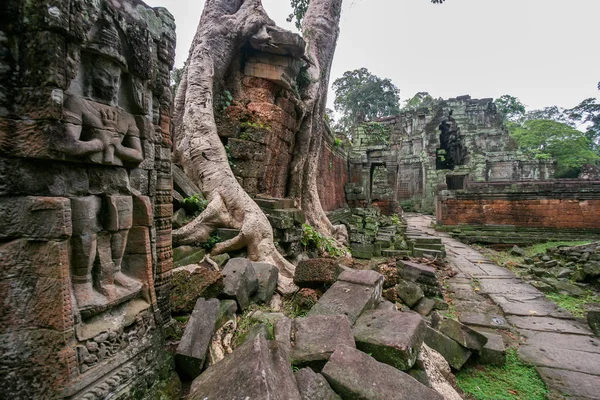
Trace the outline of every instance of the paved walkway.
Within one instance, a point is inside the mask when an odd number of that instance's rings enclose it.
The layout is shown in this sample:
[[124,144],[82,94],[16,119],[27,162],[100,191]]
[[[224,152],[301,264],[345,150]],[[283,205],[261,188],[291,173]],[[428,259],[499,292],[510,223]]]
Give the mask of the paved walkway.
[[485,329],[507,329],[512,326],[526,341],[519,349],[519,355],[522,360],[537,367],[538,372],[553,393],[552,398],[585,399],[600,399],[600,338],[594,337],[587,325],[574,319],[571,314],[558,308],[543,295],[539,290],[520,279],[510,271],[491,262],[475,249],[431,228],[433,217],[417,214],[404,214],[410,231],[418,231],[441,238],[447,253],[447,259],[458,274],[449,281],[449,290],[453,291],[460,322]]

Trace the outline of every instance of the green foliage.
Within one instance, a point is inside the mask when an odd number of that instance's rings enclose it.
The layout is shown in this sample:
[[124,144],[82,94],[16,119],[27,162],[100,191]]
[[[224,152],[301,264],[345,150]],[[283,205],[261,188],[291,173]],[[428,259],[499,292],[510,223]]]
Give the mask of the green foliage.
[[430,107],[434,105],[435,99],[427,92],[417,92],[412,98],[405,101],[403,106],[403,110],[414,110],[418,109],[422,107]]
[[251,128],[255,129],[259,129],[270,130],[270,126],[266,124],[259,122],[244,121],[240,123],[240,128],[243,129]]
[[399,216],[396,214],[394,214],[390,217],[392,224],[397,225],[399,225],[401,222]]
[[207,241],[201,245],[205,250],[210,251],[213,249],[216,244],[221,242],[223,241],[220,237],[216,232],[213,232],[209,237]]
[[516,141],[521,149],[539,158],[546,159],[551,157],[557,160],[557,168],[555,178],[576,177],[581,167],[586,164],[593,164],[600,160],[600,155],[593,148],[591,140],[582,132],[566,124],[550,120],[528,120],[519,125],[511,127],[511,135]]
[[545,295],[558,306],[568,311],[576,317],[585,318],[587,310],[585,306],[595,303],[600,302],[600,298],[591,291],[587,291],[582,297],[574,297],[568,294],[556,293],[549,293]]
[[231,92],[228,90],[224,90],[219,96],[216,104],[219,111],[224,112],[231,104],[233,100],[233,96]]
[[233,159],[230,148],[228,145],[225,145],[224,148],[226,152],[227,160],[228,158],[228,163],[231,169],[234,169],[236,166],[234,162],[233,163]]
[[587,126],[586,136],[591,142],[598,153],[600,145],[600,104],[596,98],[588,98],[575,107],[566,111],[568,114],[570,119],[578,124]]
[[388,144],[390,139],[391,131],[389,126],[378,122],[367,122],[362,124],[361,124],[359,129],[362,129],[364,133],[368,138],[368,142],[372,144]]
[[183,75],[184,70],[185,66],[184,68],[175,68],[171,71],[170,76],[170,84],[173,89],[173,93],[176,94]]
[[410,199],[411,200],[405,200],[400,202],[400,205],[403,211],[408,212],[417,212],[418,210],[414,200]]
[[207,205],[208,205],[208,201],[199,194],[195,194],[191,196],[183,199],[182,206],[186,212],[187,215],[196,216],[206,209]]
[[507,351],[507,360],[506,365],[500,367],[496,366],[474,367],[466,368],[458,372],[456,376],[458,386],[475,399],[480,400],[544,400],[548,391],[543,381],[539,376],[533,366],[526,365],[519,360],[517,352],[514,348]]
[[341,78],[336,79],[333,83],[333,89],[335,93],[335,98],[334,102],[335,108],[342,116],[335,129],[348,133],[357,122],[370,121],[381,117],[398,114],[400,110],[399,103],[399,90],[388,77],[384,79],[371,74],[365,67],[351,71],[345,72]]
[[342,140],[338,138],[335,138],[334,141],[334,147],[340,147],[342,144]]
[[294,21],[296,27],[300,32],[302,29],[302,21],[305,14],[308,9],[309,3],[310,0],[290,0],[291,6],[293,11],[286,20],[290,22]]
[[316,230],[308,224],[303,224],[302,229],[303,230],[301,242],[304,247],[308,247],[311,246],[320,251],[328,254],[333,257],[339,257],[345,255],[344,250],[337,247],[335,240],[329,237],[323,235]]
[[496,99],[494,102],[499,113],[503,115],[507,120],[512,121],[517,121],[521,119],[525,114],[525,105],[521,103],[519,99],[511,95],[505,94]]

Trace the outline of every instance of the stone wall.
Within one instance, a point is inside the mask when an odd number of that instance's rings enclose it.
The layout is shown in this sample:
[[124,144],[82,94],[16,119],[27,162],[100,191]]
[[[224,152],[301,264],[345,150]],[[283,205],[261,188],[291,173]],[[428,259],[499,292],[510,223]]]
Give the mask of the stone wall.
[[171,173],[170,154],[171,94],[168,77],[174,60],[175,33],[174,19],[164,8],[151,9],[139,0],[58,0],[50,2],[9,0],[3,7],[0,27],[0,296],[4,299],[0,317],[0,385],[3,395],[10,398],[76,398],[95,399],[151,396],[169,388],[170,364],[162,350],[161,326],[169,320],[169,271],[172,267],[171,234]]
[[340,144],[336,145],[335,139],[331,135],[327,135],[323,140],[321,149],[320,160],[318,167],[317,187],[322,207],[325,211],[329,211],[344,208],[346,203],[344,187],[348,179],[348,160],[345,148]]
[[437,224],[454,226],[463,224],[474,225],[504,225],[533,228],[554,228],[563,230],[576,229],[584,229],[600,233],[600,181],[563,180],[559,181],[518,182],[470,184],[466,190],[450,191],[442,191],[438,197],[437,206]]

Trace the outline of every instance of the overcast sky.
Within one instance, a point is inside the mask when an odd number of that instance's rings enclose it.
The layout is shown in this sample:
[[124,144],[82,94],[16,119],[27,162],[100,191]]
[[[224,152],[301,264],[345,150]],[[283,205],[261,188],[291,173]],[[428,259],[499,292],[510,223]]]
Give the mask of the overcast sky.
[[[402,101],[421,91],[428,91],[432,96],[446,98],[469,94],[474,98],[497,97],[506,93],[516,96],[531,109],[554,105],[571,108],[587,97],[598,97],[597,83],[600,79],[600,0],[448,0],[442,5],[431,4],[429,0],[345,0],[342,13],[341,30],[332,70],[332,81],[341,76],[345,71],[365,67],[377,76],[390,78],[401,91]],[[177,28],[177,46],[176,67],[183,66],[204,5],[204,0],[145,0],[148,5],[167,7],[175,17]],[[284,21],[291,10],[288,0],[263,0],[263,5],[273,20],[280,26],[295,31],[295,26]],[[333,93],[329,94],[329,104],[333,103]]]

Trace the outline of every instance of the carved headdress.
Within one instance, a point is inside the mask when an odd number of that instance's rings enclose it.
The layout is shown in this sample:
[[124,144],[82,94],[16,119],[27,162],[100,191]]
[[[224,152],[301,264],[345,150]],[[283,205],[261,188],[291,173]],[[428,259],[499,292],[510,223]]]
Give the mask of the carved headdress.
[[110,59],[118,63],[125,72],[127,69],[127,64],[122,52],[122,45],[118,30],[116,28],[112,22],[104,18],[100,23],[100,25],[96,31],[92,36],[86,48],[88,52],[94,53]]

